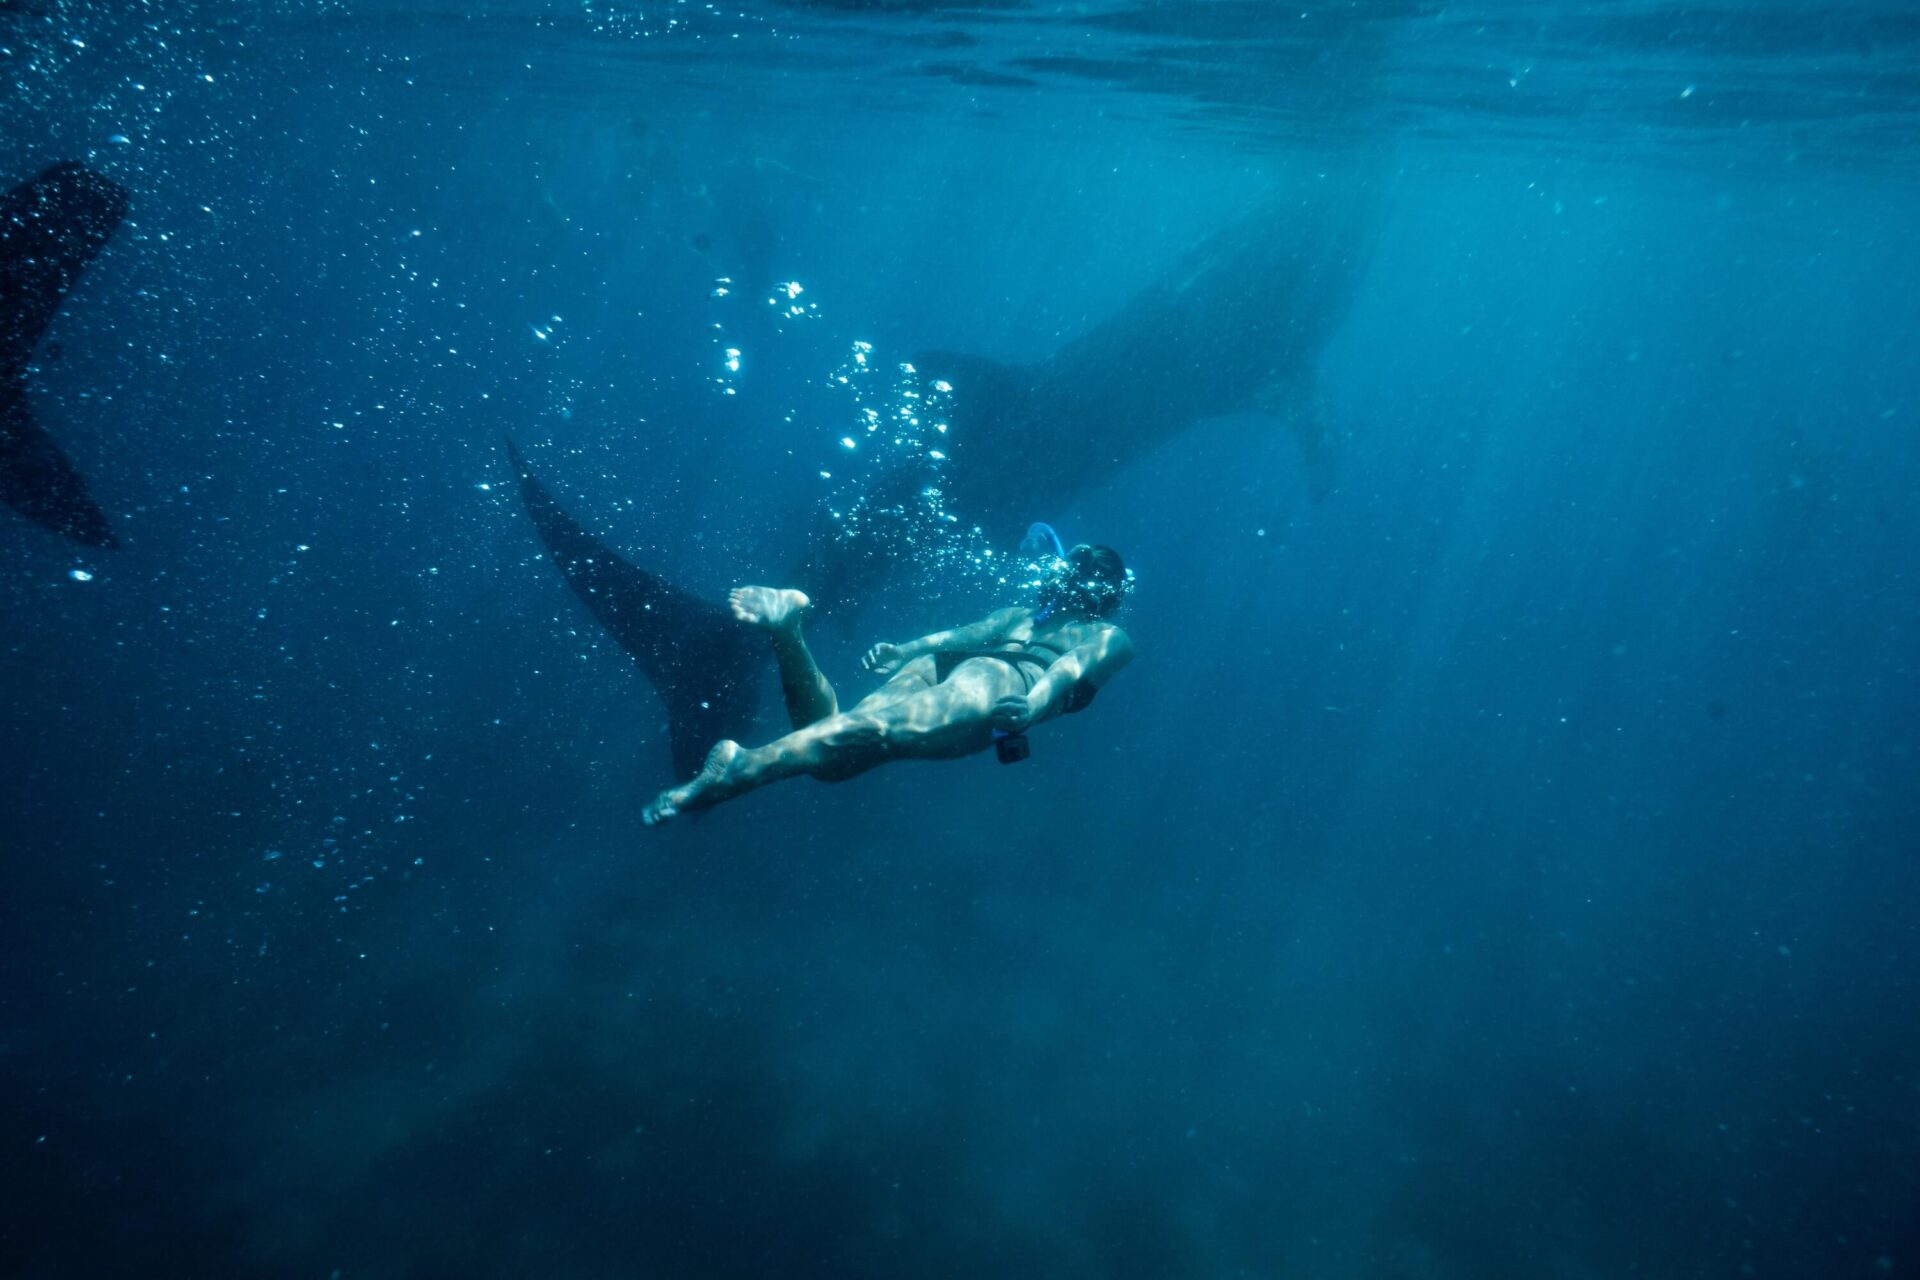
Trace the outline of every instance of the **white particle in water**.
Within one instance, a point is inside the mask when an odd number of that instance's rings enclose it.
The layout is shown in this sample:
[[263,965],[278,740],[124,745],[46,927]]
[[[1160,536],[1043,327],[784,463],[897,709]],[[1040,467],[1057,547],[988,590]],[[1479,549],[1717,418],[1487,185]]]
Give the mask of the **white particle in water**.
[[75,582],[89,582],[93,580],[94,576],[91,572],[80,568],[71,569],[68,576]]
[[851,437],[843,436],[840,441],[841,446],[850,450],[856,448],[856,441]]
[[126,146],[131,144],[130,138],[124,134],[113,134],[108,140],[109,144]]

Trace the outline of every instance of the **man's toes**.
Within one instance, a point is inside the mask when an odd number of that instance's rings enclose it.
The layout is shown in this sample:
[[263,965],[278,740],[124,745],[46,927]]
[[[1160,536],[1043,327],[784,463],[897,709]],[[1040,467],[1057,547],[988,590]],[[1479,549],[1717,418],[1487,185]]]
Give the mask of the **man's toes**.
[[729,601],[737,620],[760,627],[778,627],[783,620],[782,593],[774,589],[758,586],[740,586],[730,592]]

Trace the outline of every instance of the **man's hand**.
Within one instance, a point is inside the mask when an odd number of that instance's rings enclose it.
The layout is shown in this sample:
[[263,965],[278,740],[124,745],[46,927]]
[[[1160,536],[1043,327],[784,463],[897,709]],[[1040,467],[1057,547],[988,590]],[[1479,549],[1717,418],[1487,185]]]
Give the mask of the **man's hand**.
[[862,669],[882,677],[889,677],[896,673],[904,663],[904,654],[899,646],[883,642],[874,645],[862,658]]
[[1015,694],[1002,697],[994,705],[990,713],[990,721],[993,729],[1008,734],[1019,733],[1031,723],[1036,713],[1027,694]]

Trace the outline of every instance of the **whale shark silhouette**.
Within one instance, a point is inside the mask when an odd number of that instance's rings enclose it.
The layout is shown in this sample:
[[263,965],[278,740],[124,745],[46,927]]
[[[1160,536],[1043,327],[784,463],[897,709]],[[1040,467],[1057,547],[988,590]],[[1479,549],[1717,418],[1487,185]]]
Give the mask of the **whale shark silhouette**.
[[104,514],[90,497],[84,479],[48,433],[32,417],[25,398],[25,377],[34,352],[70,290],[126,217],[130,201],[124,188],[75,162],[59,163],[0,197],[0,500],[52,531],[93,547],[118,545]]
[[1002,539],[1066,499],[1108,479],[1199,421],[1251,412],[1277,421],[1298,443],[1308,496],[1319,502],[1337,488],[1337,435],[1324,420],[1316,385],[1320,352],[1345,321],[1370,260],[1385,206],[1377,164],[1363,158],[1317,174],[1265,199],[1229,226],[1206,236],[1108,318],[1039,363],[1011,364],[943,351],[924,352],[913,360],[921,374],[953,385],[948,495],[951,506]]
[[[1321,351],[1345,319],[1369,261],[1384,207],[1376,165],[1363,161],[1306,179],[1201,240],[1109,317],[1041,362],[1012,365],[950,352],[929,352],[913,360],[922,377],[952,384],[951,463],[945,473],[949,508],[1001,541],[1092,485],[1102,482],[1204,419],[1251,412],[1275,419],[1298,443],[1309,496],[1319,501],[1336,487],[1334,436],[1319,413],[1316,376]],[[755,709],[764,653],[719,603],[702,601],[623,559],[569,517],[509,446],[529,515],[567,584],[644,672],[666,703],[674,766],[685,777],[696,771],[713,740],[742,733]],[[886,566],[835,556],[829,538],[817,533],[795,565],[818,599],[856,602]]]

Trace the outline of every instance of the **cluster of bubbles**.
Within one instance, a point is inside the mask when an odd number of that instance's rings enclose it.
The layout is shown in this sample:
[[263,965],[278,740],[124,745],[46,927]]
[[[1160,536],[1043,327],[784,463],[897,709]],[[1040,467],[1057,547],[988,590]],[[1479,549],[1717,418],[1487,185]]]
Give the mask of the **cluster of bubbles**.
[[777,324],[782,327],[798,322],[818,319],[820,314],[816,302],[800,302],[804,289],[799,281],[783,281],[775,285],[766,298],[766,305],[772,308]]
[[581,10],[590,30],[597,36],[633,40],[679,35],[697,38],[706,35],[737,37],[741,31],[760,24],[760,20],[736,5],[724,5],[704,0],[581,0]]
[[[773,319],[775,329],[783,331],[793,324],[818,320],[821,314],[816,301],[801,301],[806,290],[798,280],[779,281],[765,291],[764,303]],[[723,395],[732,396],[737,394],[745,353],[729,330],[726,319],[712,321],[710,328],[714,346],[718,354],[719,371],[714,377],[714,383]],[[708,297],[712,300],[723,303],[737,292],[736,280],[728,275],[714,278]]]
[[[970,586],[1037,594],[1056,566],[1052,554],[995,552],[980,529],[948,509],[945,474],[950,462],[950,405],[953,387],[944,380],[924,378],[912,363],[888,363],[878,356],[871,341],[857,340],[830,376],[830,384],[851,402],[846,416],[836,415],[834,459],[819,469],[819,478],[830,487],[822,502],[838,564],[906,574],[916,589],[943,591]],[[709,329],[718,364],[711,381],[721,395],[735,396],[748,357],[734,331],[743,318],[729,312],[744,291],[733,276],[714,277],[707,296],[721,307]],[[820,320],[821,310],[798,280],[777,281],[761,295],[775,332]]]
[[[714,376],[714,383],[723,395],[732,396],[738,393],[737,381],[742,369],[743,352],[739,346],[733,345],[722,322],[716,320],[710,325],[714,346],[718,349],[720,372]],[[732,277],[723,276],[715,278],[709,297],[715,300],[727,299],[734,291],[734,281]]]
[[840,437],[837,466],[819,470],[820,479],[832,485],[825,507],[841,553],[906,567],[919,586],[952,586],[958,578],[976,581],[1017,572],[1006,556],[995,556],[978,526],[967,524],[947,508],[944,475],[950,461],[948,408],[953,387],[943,380],[925,380],[910,362],[884,366],[868,342],[858,340],[831,379],[852,398],[852,432]]
[[[329,768],[323,785],[320,776],[286,764],[270,786],[276,798],[269,820],[274,832],[274,846],[261,849],[254,893],[258,897],[294,893],[302,896],[328,888],[334,908],[342,914],[363,902],[376,881],[409,879],[427,860],[408,847],[418,841],[408,838],[430,786],[426,776],[436,756],[431,751],[410,761],[391,741],[369,740],[364,758],[343,757]],[[324,791],[338,811],[322,823],[312,814]]]

